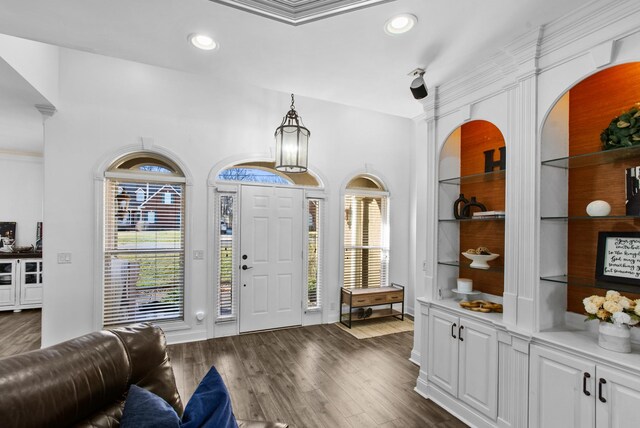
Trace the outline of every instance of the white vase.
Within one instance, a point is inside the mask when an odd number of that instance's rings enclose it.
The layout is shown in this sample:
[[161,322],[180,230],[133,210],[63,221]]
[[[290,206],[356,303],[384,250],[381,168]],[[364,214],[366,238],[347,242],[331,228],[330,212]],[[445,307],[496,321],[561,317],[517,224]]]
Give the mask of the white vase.
[[588,204],[586,208],[586,211],[588,215],[593,217],[608,216],[611,211],[611,205],[605,201],[601,200],[595,200]]
[[626,325],[618,325],[606,322],[600,322],[599,327],[599,338],[598,343],[600,347],[616,352],[627,353],[631,352],[631,342],[630,340],[631,336],[630,327]]

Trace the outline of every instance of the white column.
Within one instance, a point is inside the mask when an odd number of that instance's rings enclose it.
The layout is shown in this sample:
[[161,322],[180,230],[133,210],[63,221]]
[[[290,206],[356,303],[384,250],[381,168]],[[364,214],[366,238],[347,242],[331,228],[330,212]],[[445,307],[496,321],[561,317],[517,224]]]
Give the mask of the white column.
[[[437,224],[437,182],[438,172],[437,163],[436,118],[436,103],[438,88],[433,88],[428,98],[423,102],[425,114],[421,117],[416,125],[415,149],[412,161],[412,166],[414,185],[412,196],[415,200],[415,224],[411,252],[416,253],[412,270],[415,280],[415,296],[430,299],[434,298],[434,281],[437,264],[436,242],[437,238],[436,230]],[[420,363],[421,333],[423,325],[419,302],[414,301],[415,314],[414,331],[414,345],[411,355],[411,360],[416,363]]]

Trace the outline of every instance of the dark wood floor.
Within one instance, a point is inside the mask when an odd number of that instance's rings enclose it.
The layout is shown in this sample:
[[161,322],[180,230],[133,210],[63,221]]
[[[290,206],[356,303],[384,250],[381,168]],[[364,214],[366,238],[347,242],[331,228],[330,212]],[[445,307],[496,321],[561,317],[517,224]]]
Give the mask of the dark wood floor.
[[[334,325],[321,325],[244,335],[169,346],[169,351],[181,395],[186,403],[210,366],[214,364],[223,377],[231,395],[234,412],[238,418],[288,422],[292,428],[315,427],[355,427],[359,428],[380,427],[464,427],[464,425],[434,403],[421,397],[413,391],[419,369],[408,361],[413,341],[412,332],[400,333],[368,339],[359,340]],[[0,357],[11,355],[40,348],[41,310],[26,310],[20,313],[0,312]]]
[[222,375],[230,392],[234,412],[237,418],[287,422],[293,428],[312,427],[439,427],[465,427],[462,423],[432,402],[423,398],[413,391],[419,369],[408,360],[413,341],[411,332],[394,334],[370,339],[358,340],[334,325],[321,325],[244,335],[170,346],[169,350],[181,396],[187,401],[210,366],[214,365]]
[[4,311],[0,312],[0,357],[13,355],[33,350],[39,349],[41,342],[41,309],[31,309],[16,313],[12,311]]

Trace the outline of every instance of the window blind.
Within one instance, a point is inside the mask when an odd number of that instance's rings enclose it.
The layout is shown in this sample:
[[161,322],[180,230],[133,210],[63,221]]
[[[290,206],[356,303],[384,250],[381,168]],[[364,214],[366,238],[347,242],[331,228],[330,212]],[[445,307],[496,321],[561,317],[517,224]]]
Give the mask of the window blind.
[[322,234],[322,202],[318,199],[307,199],[308,229],[308,238],[307,243],[308,247],[307,254],[307,309],[316,309],[321,307],[322,267],[323,262],[322,253],[322,242],[321,238]]
[[233,193],[217,193],[216,223],[218,226],[218,248],[217,255],[218,261],[217,284],[217,318],[220,320],[228,318],[235,318],[237,313],[237,296],[236,292],[237,288],[236,282],[237,282],[236,231],[235,217],[237,210],[237,194]]
[[[105,182],[104,243],[104,272],[103,325],[108,326],[143,321],[184,320],[184,222],[184,183],[108,178]],[[166,193],[171,195],[171,203],[167,203]]]
[[344,222],[343,287],[376,287],[388,285],[388,256],[389,252],[387,234],[387,195],[368,195],[346,194],[344,200],[345,207]]

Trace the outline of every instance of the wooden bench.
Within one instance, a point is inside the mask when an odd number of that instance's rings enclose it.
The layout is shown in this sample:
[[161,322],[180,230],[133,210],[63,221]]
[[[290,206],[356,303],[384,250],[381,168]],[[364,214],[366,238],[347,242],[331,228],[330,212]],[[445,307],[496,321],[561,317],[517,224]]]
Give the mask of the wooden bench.
[[[341,287],[341,307],[340,322],[351,329],[352,322],[387,317],[394,317],[401,320],[404,320],[404,286],[398,285],[393,283],[389,286],[381,287]],[[370,316],[358,318],[354,318],[354,309],[374,307],[380,307],[385,306],[387,307],[372,309]],[[394,304],[402,305],[400,311],[394,309]],[[343,311],[346,307],[347,311]]]

